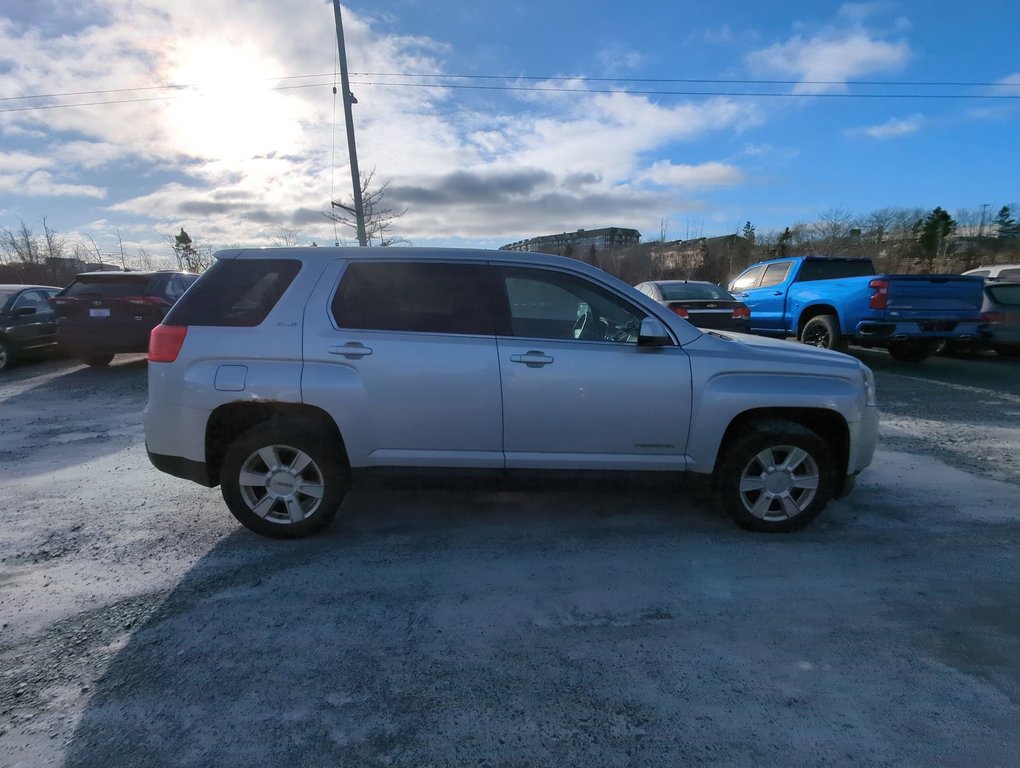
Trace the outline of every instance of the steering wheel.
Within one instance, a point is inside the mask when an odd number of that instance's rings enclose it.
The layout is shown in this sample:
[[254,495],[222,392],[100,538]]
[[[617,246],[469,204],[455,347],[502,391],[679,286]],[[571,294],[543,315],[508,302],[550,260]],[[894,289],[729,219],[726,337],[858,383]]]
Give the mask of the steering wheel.
[[588,308],[577,317],[573,327],[573,339],[589,340],[594,338],[595,328],[597,322],[593,312]]

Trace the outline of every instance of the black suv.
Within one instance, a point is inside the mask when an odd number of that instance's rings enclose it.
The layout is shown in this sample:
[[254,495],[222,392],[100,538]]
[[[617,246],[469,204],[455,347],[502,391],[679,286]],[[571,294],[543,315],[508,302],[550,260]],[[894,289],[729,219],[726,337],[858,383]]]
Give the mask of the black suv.
[[150,333],[198,276],[190,273],[177,271],[105,271],[80,274],[50,301],[57,314],[57,338],[62,348],[89,365],[102,366],[109,364],[115,353],[146,352]]

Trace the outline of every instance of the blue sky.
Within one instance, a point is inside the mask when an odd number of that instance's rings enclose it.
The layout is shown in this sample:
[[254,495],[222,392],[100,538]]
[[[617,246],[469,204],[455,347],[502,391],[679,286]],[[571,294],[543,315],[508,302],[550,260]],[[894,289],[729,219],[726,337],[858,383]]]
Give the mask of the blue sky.
[[[886,206],[972,212],[1019,202],[1020,64],[1015,42],[1020,12],[1011,1],[977,0],[966,5],[938,0],[861,3],[789,2],[647,2],[642,4],[379,0],[343,5],[360,166],[388,185],[387,202],[405,211],[393,231],[416,245],[496,246],[532,236],[602,226],[634,227],[650,240],[665,226],[670,239],[731,233],[750,220],[761,233],[816,219],[835,208],[863,215]],[[42,220],[70,243],[95,243],[103,253],[169,255],[165,237],[184,227],[198,243],[214,246],[270,244],[286,228],[302,243],[355,239],[322,216],[331,197],[349,199],[351,187],[341,104],[331,94],[337,53],[331,3],[319,0],[122,0],[7,0],[0,26],[0,227],[42,229]]]

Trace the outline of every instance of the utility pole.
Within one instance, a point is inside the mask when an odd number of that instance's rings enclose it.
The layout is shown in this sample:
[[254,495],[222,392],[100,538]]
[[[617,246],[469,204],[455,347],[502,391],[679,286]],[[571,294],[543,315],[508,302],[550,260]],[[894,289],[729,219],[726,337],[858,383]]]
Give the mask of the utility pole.
[[[357,102],[350,90],[344,38],[339,0],[333,0],[339,57],[342,90],[350,163],[354,195],[354,212],[356,219],[358,240],[361,247],[367,246],[367,239],[364,216],[360,174],[357,159],[352,108],[352,104]],[[331,201],[332,206],[350,210],[347,206]]]

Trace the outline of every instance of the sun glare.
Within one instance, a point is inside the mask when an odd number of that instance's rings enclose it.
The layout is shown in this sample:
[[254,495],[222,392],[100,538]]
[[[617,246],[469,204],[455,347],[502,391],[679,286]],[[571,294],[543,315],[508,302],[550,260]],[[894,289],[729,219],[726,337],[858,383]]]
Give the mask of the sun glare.
[[168,113],[169,127],[180,149],[185,153],[221,160],[239,159],[272,152],[288,152],[297,138],[297,119],[291,102],[281,92],[269,90],[273,84],[270,78],[280,75],[278,71],[271,71],[258,51],[250,47],[226,47],[217,41],[195,41],[181,51],[170,74],[171,81],[186,87],[170,104]]

